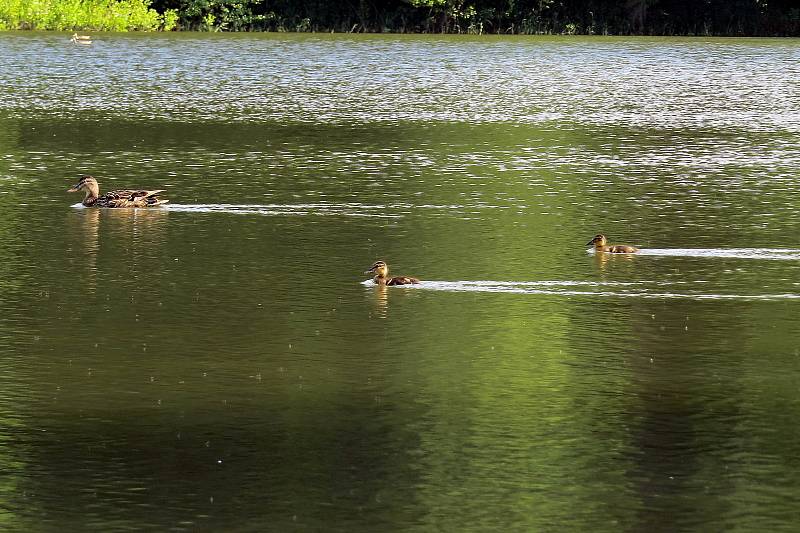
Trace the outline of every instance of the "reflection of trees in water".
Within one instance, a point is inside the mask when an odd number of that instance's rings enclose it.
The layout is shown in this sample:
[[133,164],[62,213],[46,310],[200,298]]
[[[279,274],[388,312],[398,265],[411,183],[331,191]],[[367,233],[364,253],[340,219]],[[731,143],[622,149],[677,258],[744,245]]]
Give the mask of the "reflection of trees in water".
[[[682,529],[687,517],[698,523],[713,523],[733,511],[721,502],[736,489],[722,473],[734,458],[714,453],[715,448],[730,446],[725,441],[736,434],[737,421],[741,416],[736,382],[712,377],[718,363],[733,367],[738,365],[735,355],[747,342],[747,325],[734,319],[724,307],[742,304],[675,301],[663,302],[641,300],[626,302],[630,319],[625,349],[619,349],[630,372],[628,395],[632,400],[628,409],[631,447],[629,477],[639,498],[641,511],[636,529],[656,528],[670,530]],[[710,498],[704,502],[694,488],[703,485]],[[689,501],[682,497],[692,492],[698,497]]]
[[[27,335],[23,341],[20,325],[24,312],[15,306],[23,291],[35,291],[29,276],[30,268],[25,267],[25,257],[28,239],[28,221],[26,208],[18,205],[20,197],[10,191],[17,183],[12,179],[10,166],[13,159],[9,157],[0,157],[0,181],[3,191],[11,194],[0,194],[0,305],[0,352],[3,356],[3,384],[0,396],[0,468],[4,475],[0,476],[0,497],[5,511],[15,508],[29,510],[32,516],[37,515],[35,510],[22,504],[21,487],[25,473],[31,463],[29,449],[20,437],[26,430],[26,418],[18,409],[29,393],[20,376],[22,372],[16,362],[18,355],[17,343],[30,342],[31,335]],[[18,147],[19,129],[17,121],[0,118],[0,155],[14,155]],[[13,512],[0,512],[0,529],[9,531],[31,529],[24,526],[25,519]]]
[[[639,510],[624,529],[678,530],[695,523],[723,523],[742,511],[730,503],[744,498],[739,494],[741,479],[757,479],[781,474],[773,470],[777,463],[744,464],[749,454],[765,445],[763,438],[764,427],[757,421],[747,430],[742,424],[769,412],[753,403],[753,391],[745,386],[749,375],[745,354],[753,354],[758,322],[754,308],[764,304],[751,302],[626,299],[594,300],[571,317],[574,330],[569,336],[573,351],[586,359],[573,362],[577,372],[602,375],[585,381],[598,389],[590,392],[608,403],[592,407],[597,419],[588,425],[604,436],[606,446],[615,451],[608,456],[611,465],[624,476],[616,485],[629,487],[623,495],[631,510]],[[604,273],[640,265],[642,258],[600,254],[595,258]],[[775,445],[776,458],[796,456],[797,449],[780,450]],[[775,444],[785,447],[785,440],[776,434]]]
[[[4,506],[7,510],[21,493],[19,488],[25,468],[29,462],[27,447],[20,445],[19,437],[25,430],[24,418],[14,406],[18,406],[21,400],[29,393],[21,384],[18,378],[16,366],[12,359],[3,357],[3,385],[0,403],[0,469],[4,474],[0,479],[0,500],[4,501]],[[19,244],[23,226],[21,219],[15,216],[20,210],[0,209],[0,303],[6,303],[13,300],[13,295],[23,289],[26,284],[25,270],[20,268],[20,259],[16,250],[10,246],[11,242]],[[19,310],[6,307],[0,313],[0,353],[12,355],[15,351],[15,343],[20,341],[20,334],[18,330]],[[19,517],[11,513],[0,512],[0,529],[11,531],[20,528]]]
[[17,215],[21,212],[17,209],[4,209],[0,208],[0,301],[4,294],[20,287],[23,281],[24,271],[19,268],[20,254],[20,249],[23,245],[25,232],[22,218]]
[[[16,270],[15,266],[16,250],[25,239],[24,225],[22,219],[22,211],[10,203],[19,201],[10,194],[0,194],[0,297],[11,288],[19,285],[18,275],[14,275]],[[0,122],[0,154],[14,154],[18,146],[19,128],[17,121],[2,118]],[[9,176],[11,158],[0,157],[0,180],[2,180],[4,192],[8,192],[8,187],[14,185],[14,180],[5,178]]]

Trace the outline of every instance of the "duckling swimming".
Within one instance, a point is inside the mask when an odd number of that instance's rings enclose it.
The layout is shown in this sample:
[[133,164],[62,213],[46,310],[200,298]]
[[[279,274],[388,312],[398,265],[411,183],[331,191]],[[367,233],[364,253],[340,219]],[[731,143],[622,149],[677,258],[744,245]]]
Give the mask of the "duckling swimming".
[[604,234],[597,234],[593,239],[586,244],[586,246],[594,245],[595,252],[616,253],[634,253],[638,251],[638,248],[626,245],[607,245],[607,240]]
[[364,273],[372,273],[376,274],[373,280],[375,284],[388,286],[399,285],[417,284],[421,281],[416,278],[403,276],[395,277],[388,277],[388,266],[384,261],[378,260]]
[[81,35],[74,33],[70,40],[74,44],[80,44],[87,45],[92,44],[91,37],[87,35]]
[[88,175],[84,175],[76,185],[66,191],[71,192],[85,191],[85,196],[82,202],[83,206],[90,207],[121,208],[134,208],[153,207],[167,203],[168,200],[159,200],[156,195],[164,190],[117,190],[108,192],[102,195],[99,194],[99,187],[96,179]]

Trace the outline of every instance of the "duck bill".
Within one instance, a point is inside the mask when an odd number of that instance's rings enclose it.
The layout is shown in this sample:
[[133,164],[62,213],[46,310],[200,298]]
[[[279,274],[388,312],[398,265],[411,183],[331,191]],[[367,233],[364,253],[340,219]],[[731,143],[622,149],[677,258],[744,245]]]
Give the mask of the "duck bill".
[[589,241],[589,242],[585,244],[585,246],[589,246],[593,245],[595,241],[593,240]]
[[367,270],[363,273],[367,274],[371,274],[375,272],[375,268]]
[[78,183],[78,185],[72,186],[71,188],[67,189],[67,192],[79,192],[80,188]]

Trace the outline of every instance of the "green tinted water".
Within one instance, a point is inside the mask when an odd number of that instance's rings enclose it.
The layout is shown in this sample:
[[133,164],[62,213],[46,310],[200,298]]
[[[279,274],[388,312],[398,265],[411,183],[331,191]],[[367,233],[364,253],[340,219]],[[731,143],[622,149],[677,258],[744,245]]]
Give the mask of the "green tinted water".
[[[97,35],[93,47],[70,47],[64,34],[0,35],[0,418],[0,522],[5,530],[227,530],[455,531],[796,529],[800,477],[795,422],[800,412],[800,244],[797,237],[800,154],[800,41],[188,35],[165,36]],[[121,187],[168,188],[169,208],[150,211],[83,210],[66,190],[82,172],[94,174],[104,190]],[[423,277],[420,287],[380,289],[363,283],[374,260],[385,259],[397,274]],[[644,248],[642,255],[605,257],[587,253],[584,243],[597,233]]]

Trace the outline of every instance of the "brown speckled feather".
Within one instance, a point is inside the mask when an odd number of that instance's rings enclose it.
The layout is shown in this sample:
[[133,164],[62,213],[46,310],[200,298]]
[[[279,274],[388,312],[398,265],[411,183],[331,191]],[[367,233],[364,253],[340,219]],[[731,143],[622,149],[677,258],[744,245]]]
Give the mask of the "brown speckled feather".
[[165,190],[116,190],[101,194],[93,204],[98,207],[118,208],[139,207],[152,207],[164,204],[169,200],[159,200],[156,195]]
[[634,253],[638,251],[638,249],[632,246],[622,245],[614,245],[612,246],[608,246],[602,251],[609,253]]
[[416,284],[420,283],[420,280],[412,277],[399,276],[397,277],[393,277],[386,280],[385,284],[390,286],[397,285],[401,285]]

